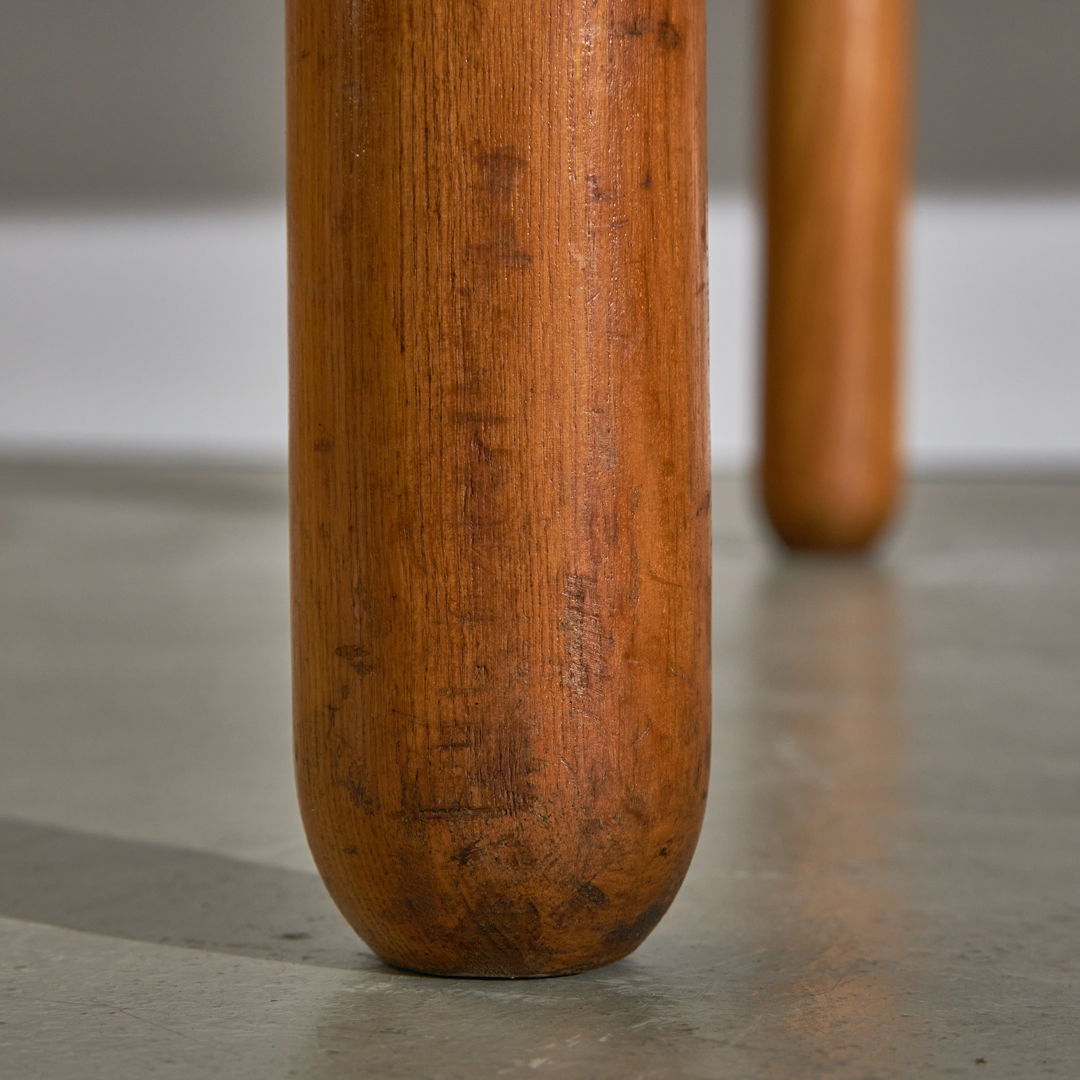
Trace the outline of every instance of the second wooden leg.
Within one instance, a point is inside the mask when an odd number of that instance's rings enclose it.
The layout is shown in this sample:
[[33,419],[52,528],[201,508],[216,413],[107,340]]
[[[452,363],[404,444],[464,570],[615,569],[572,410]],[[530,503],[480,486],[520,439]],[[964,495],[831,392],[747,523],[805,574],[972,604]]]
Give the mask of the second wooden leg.
[[905,186],[908,0],[770,0],[768,5],[765,194],[767,222],[766,322],[761,482],[765,510],[777,534],[789,547],[823,550],[860,550],[878,538],[893,512],[899,488],[898,437],[898,364],[901,211]]

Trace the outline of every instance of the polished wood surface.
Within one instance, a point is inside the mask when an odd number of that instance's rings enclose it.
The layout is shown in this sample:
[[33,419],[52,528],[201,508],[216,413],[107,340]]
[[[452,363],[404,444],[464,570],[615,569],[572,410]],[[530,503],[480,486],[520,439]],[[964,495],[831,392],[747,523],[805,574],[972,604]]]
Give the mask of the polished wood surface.
[[908,0],[770,0],[767,8],[765,186],[767,227],[766,318],[761,484],[765,509],[778,536],[791,547],[837,551],[864,548],[880,536],[894,511],[899,489],[898,382],[902,205],[905,187]]
[[709,717],[708,635],[709,505],[705,315],[704,0],[569,0],[537,5],[484,0],[290,0],[288,4],[291,316],[291,453],[296,757],[302,814],[319,869],[342,912],[377,953],[392,964],[430,973],[488,976],[567,974],[628,954],[656,924],[676,893],[695,845],[706,795]]

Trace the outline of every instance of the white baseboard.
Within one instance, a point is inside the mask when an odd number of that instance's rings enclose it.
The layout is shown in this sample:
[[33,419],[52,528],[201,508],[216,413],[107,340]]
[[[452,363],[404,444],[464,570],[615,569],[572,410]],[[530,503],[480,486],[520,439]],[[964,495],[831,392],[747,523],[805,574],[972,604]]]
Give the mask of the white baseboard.
[[[276,205],[151,214],[0,218],[0,352],[5,380],[0,402],[0,445],[21,452],[83,452],[283,459],[285,443],[285,245],[282,209]],[[1080,199],[921,199],[911,214],[906,437],[915,467],[1034,467],[1080,465]],[[716,198],[710,210],[713,459],[721,466],[743,465],[750,459],[755,419],[758,270],[755,215],[748,200]]]
[[0,219],[0,350],[4,357],[6,391],[0,398],[0,440],[11,449],[229,456],[282,459],[285,453],[286,345],[285,236],[283,210],[277,204],[246,209]]

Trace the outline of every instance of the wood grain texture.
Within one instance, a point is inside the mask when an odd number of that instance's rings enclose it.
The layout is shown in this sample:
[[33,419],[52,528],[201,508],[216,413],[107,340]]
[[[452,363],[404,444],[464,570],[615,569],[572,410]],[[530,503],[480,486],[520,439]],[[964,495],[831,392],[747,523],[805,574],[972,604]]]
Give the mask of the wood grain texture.
[[765,183],[767,230],[766,313],[761,480],[765,510],[780,539],[794,548],[844,550],[864,548],[879,536],[892,515],[899,490],[898,385],[902,206],[906,173],[908,0],[770,0],[767,9]]
[[709,745],[709,488],[705,319],[704,3],[700,0],[569,0],[537,5],[481,0],[295,0],[288,2],[291,326],[291,453],[296,757],[302,814],[319,869],[346,918],[388,963],[433,974],[523,976],[581,971],[625,956],[647,935],[673,899],[692,856],[704,808]]

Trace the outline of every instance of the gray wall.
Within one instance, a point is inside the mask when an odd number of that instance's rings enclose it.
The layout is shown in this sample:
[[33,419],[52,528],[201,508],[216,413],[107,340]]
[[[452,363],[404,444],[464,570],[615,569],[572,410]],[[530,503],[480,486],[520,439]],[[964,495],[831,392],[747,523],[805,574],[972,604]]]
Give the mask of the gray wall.
[[224,197],[276,195],[282,190],[283,60],[281,0],[0,0],[0,203],[101,203],[199,201]]
[[[282,14],[279,0],[0,0],[0,148],[0,205],[58,203],[200,202],[220,198],[279,195],[282,188]],[[1075,0],[924,0],[919,6],[917,180],[924,189],[1073,189],[1080,186],[1080,4]],[[710,17],[711,150],[714,188],[732,190],[748,184],[754,155],[753,135],[757,4],[754,0],[708,0]]]

